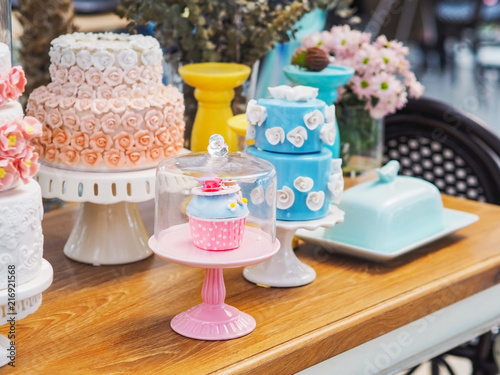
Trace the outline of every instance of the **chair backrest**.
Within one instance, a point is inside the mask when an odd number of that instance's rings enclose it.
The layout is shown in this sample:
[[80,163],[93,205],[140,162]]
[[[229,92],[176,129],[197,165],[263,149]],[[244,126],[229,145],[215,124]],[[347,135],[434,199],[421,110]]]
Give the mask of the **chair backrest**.
[[384,160],[398,160],[401,166],[400,173],[421,178],[435,184],[442,193],[500,205],[500,138],[491,131],[478,119],[447,104],[428,98],[410,99],[405,108],[385,118],[385,139]]

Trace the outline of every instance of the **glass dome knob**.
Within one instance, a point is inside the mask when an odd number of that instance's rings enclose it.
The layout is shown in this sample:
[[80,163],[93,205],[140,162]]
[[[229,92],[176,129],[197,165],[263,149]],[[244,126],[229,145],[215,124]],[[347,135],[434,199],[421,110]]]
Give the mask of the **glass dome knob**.
[[209,139],[208,153],[213,157],[221,157],[225,156],[228,152],[228,145],[226,144],[223,136],[219,134],[213,134]]

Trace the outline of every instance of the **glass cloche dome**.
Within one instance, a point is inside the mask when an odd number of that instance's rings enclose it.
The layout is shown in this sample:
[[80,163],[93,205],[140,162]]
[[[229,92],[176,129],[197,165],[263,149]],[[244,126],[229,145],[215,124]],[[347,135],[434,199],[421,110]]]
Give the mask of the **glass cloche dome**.
[[181,228],[185,228],[180,233],[191,236],[194,245],[200,249],[213,251],[238,249],[245,235],[245,230],[259,233],[259,241],[265,241],[266,245],[273,246],[276,240],[275,226],[276,218],[276,174],[273,164],[243,153],[229,153],[222,135],[214,134],[210,139],[207,152],[188,153],[165,159],[157,167],[156,180],[155,231],[152,242],[168,246],[162,239],[169,238],[168,234]]

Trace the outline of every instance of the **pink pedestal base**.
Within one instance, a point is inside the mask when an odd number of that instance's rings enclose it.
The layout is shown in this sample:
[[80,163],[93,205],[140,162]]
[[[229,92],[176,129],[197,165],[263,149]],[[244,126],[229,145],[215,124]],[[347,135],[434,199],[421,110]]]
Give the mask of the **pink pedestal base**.
[[205,276],[201,293],[203,303],[195,306],[175,316],[170,323],[172,330],[186,337],[203,340],[227,340],[237,338],[248,334],[254,330],[257,324],[254,318],[232,306],[225,304],[226,291],[223,276],[223,268],[231,268],[254,264],[269,259],[278,252],[280,245],[278,240],[273,241],[267,233],[252,227],[246,227],[240,247],[234,250],[218,251],[209,251],[200,249],[195,246],[191,238],[188,224],[182,224],[161,232],[158,237],[154,236],[150,238],[149,243],[152,250],[159,256],[169,261],[190,266],[205,268]]

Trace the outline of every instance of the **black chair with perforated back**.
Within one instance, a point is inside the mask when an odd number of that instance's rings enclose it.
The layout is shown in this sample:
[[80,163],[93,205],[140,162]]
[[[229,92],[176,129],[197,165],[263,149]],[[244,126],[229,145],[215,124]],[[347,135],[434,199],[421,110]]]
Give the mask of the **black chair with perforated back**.
[[[495,134],[480,120],[445,103],[428,98],[410,99],[405,108],[385,118],[385,142],[384,161],[395,160],[400,161],[400,174],[422,178],[435,184],[442,193],[500,205],[500,138]],[[480,337],[431,360],[431,374],[439,374],[442,367],[446,368],[446,374],[454,374],[446,359],[447,354],[470,359],[475,374],[497,374],[499,370],[496,365],[492,355],[492,345],[496,335],[488,331]],[[418,366],[406,372],[411,375]]]
[[405,108],[385,119],[385,145],[384,158],[399,160],[401,165],[401,174],[422,178],[435,184],[442,193],[500,205],[500,138],[496,135],[480,120],[445,103],[427,98],[410,99]]

